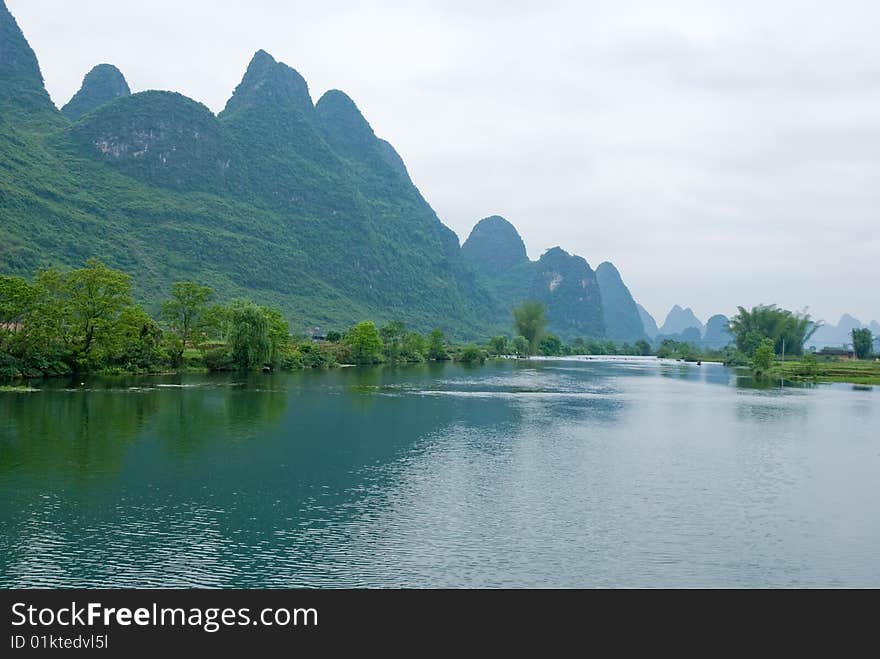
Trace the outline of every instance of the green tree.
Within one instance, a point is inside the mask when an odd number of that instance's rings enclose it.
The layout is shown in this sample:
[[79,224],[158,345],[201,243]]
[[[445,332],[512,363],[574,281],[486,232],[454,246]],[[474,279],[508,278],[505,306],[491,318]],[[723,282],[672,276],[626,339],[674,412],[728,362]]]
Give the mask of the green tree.
[[489,346],[491,354],[497,356],[501,356],[507,354],[508,346],[508,342],[507,337],[498,335],[491,338],[489,342]]
[[32,321],[37,324],[44,323],[55,332],[69,352],[73,368],[77,370],[89,369],[98,367],[96,353],[107,353],[122,312],[132,305],[130,277],[123,272],[111,269],[96,259],[88,259],[85,268],[74,270],[63,274],[56,271],[45,271],[39,274],[36,281],[41,302],[38,306],[39,311]]
[[529,342],[523,335],[517,335],[512,342],[512,348],[514,353],[517,357],[524,358],[529,356]]
[[183,351],[189,346],[196,342],[196,335],[201,326],[208,308],[208,304],[214,296],[213,290],[207,286],[203,286],[191,281],[183,281],[172,284],[171,297],[161,304],[161,316],[168,324],[172,332],[176,334],[179,339],[179,352],[172,356],[172,361],[178,364],[182,363]]
[[12,345],[23,329],[23,322],[36,297],[36,290],[23,278],[10,276],[0,276],[0,351],[8,352],[14,349]]
[[394,362],[400,359],[404,341],[406,336],[406,329],[404,323],[400,321],[392,321],[381,328],[379,333],[383,346],[383,354],[388,361]]
[[428,342],[427,357],[432,360],[443,361],[449,359],[445,336],[442,330],[436,328],[429,334]]
[[670,358],[678,352],[678,345],[674,340],[666,338],[662,340],[657,352],[657,357],[664,359]]
[[345,342],[350,350],[353,361],[358,364],[370,364],[379,362],[383,345],[378,331],[374,323],[369,321],[364,321],[354,326],[345,337]]
[[200,326],[207,339],[222,342],[227,341],[231,332],[233,323],[233,311],[231,306],[218,305],[214,305],[204,311],[201,321]]
[[265,364],[271,359],[272,343],[270,336],[270,323],[264,311],[259,307],[253,304],[242,304],[235,307],[232,312],[232,327],[230,335],[231,354],[233,362],[239,369],[250,370]]
[[268,335],[270,344],[268,361],[273,365],[277,365],[283,356],[287,353],[291,343],[290,327],[282,312],[278,308],[262,306],[260,310],[266,318],[268,326]]
[[857,359],[867,359],[871,356],[873,349],[873,338],[870,328],[852,329],[852,338],[853,348]]
[[414,332],[407,333],[402,346],[401,357],[407,361],[420,362],[425,360],[426,344],[425,339],[421,334]]
[[635,350],[635,354],[641,356],[648,356],[652,354],[652,350],[650,345],[648,341],[644,339],[639,339],[635,344],[634,348]]
[[515,325],[519,335],[525,337],[529,344],[529,355],[534,354],[538,351],[541,339],[543,338],[547,322],[545,306],[540,302],[532,300],[526,300],[513,309]]
[[122,312],[117,328],[116,336],[117,340],[115,350],[112,359],[115,364],[128,371],[153,371],[159,368],[164,360],[163,349],[163,333],[160,327],[144,310],[137,306],[130,306]]
[[753,356],[752,361],[754,370],[758,373],[765,373],[770,370],[774,362],[776,353],[773,340],[769,338],[765,338],[757,348]]
[[541,355],[548,356],[558,356],[562,354],[563,350],[563,345],[560,339],[556,336],[552,334],[549,334],[540,341],[539,350]]
[[820,327],[808,314],[799,314],[780,308],[775,305],[760,305],[748,310],[743,307],[738,307],[738,314],[731,319],[729,328],[739,350],[748,355],[753,355],[765,338],[773,341],[775,354],[780,354],[784,347],[786,354],[801,355],[806,342]]
[[477,346],[473,345],[469,345],[464,347],[464,348],[459,355],[458,360],[463,363],[470,364],[483,363],[486,358],[485,352]]

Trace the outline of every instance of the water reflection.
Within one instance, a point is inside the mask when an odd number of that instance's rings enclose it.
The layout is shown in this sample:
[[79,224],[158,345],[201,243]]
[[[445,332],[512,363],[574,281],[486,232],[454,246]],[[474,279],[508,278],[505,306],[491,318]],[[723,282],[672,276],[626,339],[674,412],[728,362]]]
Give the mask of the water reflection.
[[0,585],[265,586],[880,585],[880,569],[875,558],[880,532],[871,505],[878,493],[880,395],[844,387],[755,389],[724,367],[643,360],[536,360],[465,369],[453,364],[238,377],[193,376],[58,383],[29,394],[0,394]]

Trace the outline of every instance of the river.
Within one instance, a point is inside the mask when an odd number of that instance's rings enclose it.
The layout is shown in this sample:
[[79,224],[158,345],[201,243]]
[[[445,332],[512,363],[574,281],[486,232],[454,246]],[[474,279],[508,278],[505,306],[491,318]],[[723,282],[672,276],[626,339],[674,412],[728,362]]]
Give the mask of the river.
[[0,587],[880,587],[880,388],[827,385],[805,388],[753,383],[748,377],[715,364],[696,365],[650,359],[574,359],[491,362],[479,367],[445,364],[271,374],[96,378],[38,383],[31,392],[0,392]]

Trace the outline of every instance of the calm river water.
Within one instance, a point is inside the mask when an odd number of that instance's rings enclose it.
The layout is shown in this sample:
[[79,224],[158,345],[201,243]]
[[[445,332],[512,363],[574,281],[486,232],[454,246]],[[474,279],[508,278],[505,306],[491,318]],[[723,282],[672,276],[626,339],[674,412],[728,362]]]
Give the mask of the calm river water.
[[38,384],[39,392],[0,394],[0,586],[275,587],[880,586],[880,390],[838,385],[807,388],[758,387],[722,366],[644,360],[573,360],[492,363],[475,369],[452,364],[269,375],[91,379],[85,382]]

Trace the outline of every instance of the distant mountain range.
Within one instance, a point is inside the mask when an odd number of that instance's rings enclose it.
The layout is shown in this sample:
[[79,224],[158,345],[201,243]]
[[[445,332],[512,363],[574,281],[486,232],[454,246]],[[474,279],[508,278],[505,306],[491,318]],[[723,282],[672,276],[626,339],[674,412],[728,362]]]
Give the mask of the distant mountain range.
[[[808,346],[813,346],[818,349],[826,347],[848,347],[852,345],[852,330],[864,328],[870,329],[874,337],[880,338],[880,323],[875,320],[867,324],[848,314],[843,314],[837,324],[823,323],[807,343]],[[877,347],[880,349],[880,342]]]
[[720,314],[712,316],[705,325],[697,317],[691,309],[675,305],[668,313],[662,327],[658,329],[656,321],[647,310],[639,306],[639,312],[644,332],[650,337],[653,342],[658,343],[665,339],[687,342],[711,348],[720,348],[728,345],[734,340],[728,330],[729,318]]
[[155,309],[175,280],[196,279],[213,287],[222,298],[244,297],[278,306],[301,328],[313,325],[342,329],[365,317],[381,322],[398,318],[419,331],[438,326],[457,338],[484,338],[491,332],[511,332],[511,307],[530,296],[546,302],[551,329],[567,340],[577,336],[633,341],[644,336],[635,302],[614,266],[605,262],[595,273],[584,259],[556,247],[532,263],[515,228],[498,216],[479,222],[463,247],[416,189],[400,156],[388,142],[378,138],[353,101],[343,91],[329,90],[314,104],[304,77],[263,50],[257,52],[219,116],[198,102],[168,90],[132,93],[123,73],[112,64],[100,64],[87,73],[77,94],[59,112],[47,94],[37,58],[5,4],[0,2],[0,273],[32,276],[38,269],[52,266],[77,267],[92,255],[132,275],[138,300]]
[[607,261],[594,270],[585,259],[556,246],[532,262],[515,227],[497,215],[479,221],[463,245],[423,198],[393,146],[377,136],[352,99],[340,90],[329,90],[314,104],[304,77],[263,50],[256,53],[220,115],[182,95],[164,90],[132,93],[123,73],[111,64],[99,64],[86,74],[79,92],[59,111],[46,91],[37,58],[5,4],[0,0],[0,273],[28,276],[45,267],[79,267],[91,256],[132,275],[137,299],[155,311],[175,280],[195,279],[214,288],[222,300],[240,297],[280,307],[300,330],[312,326],[342,330],[358,320],[402,320],[418,331],[438,327],[460,340],[511,332],[511,308],[526,297],[546,303],[551,329],[562,338],[609,338],[619,342],[675,334],[721,341],[721,320],[704,327],[689,309],[673,308],[661,329],[635,300],[616,267]]

